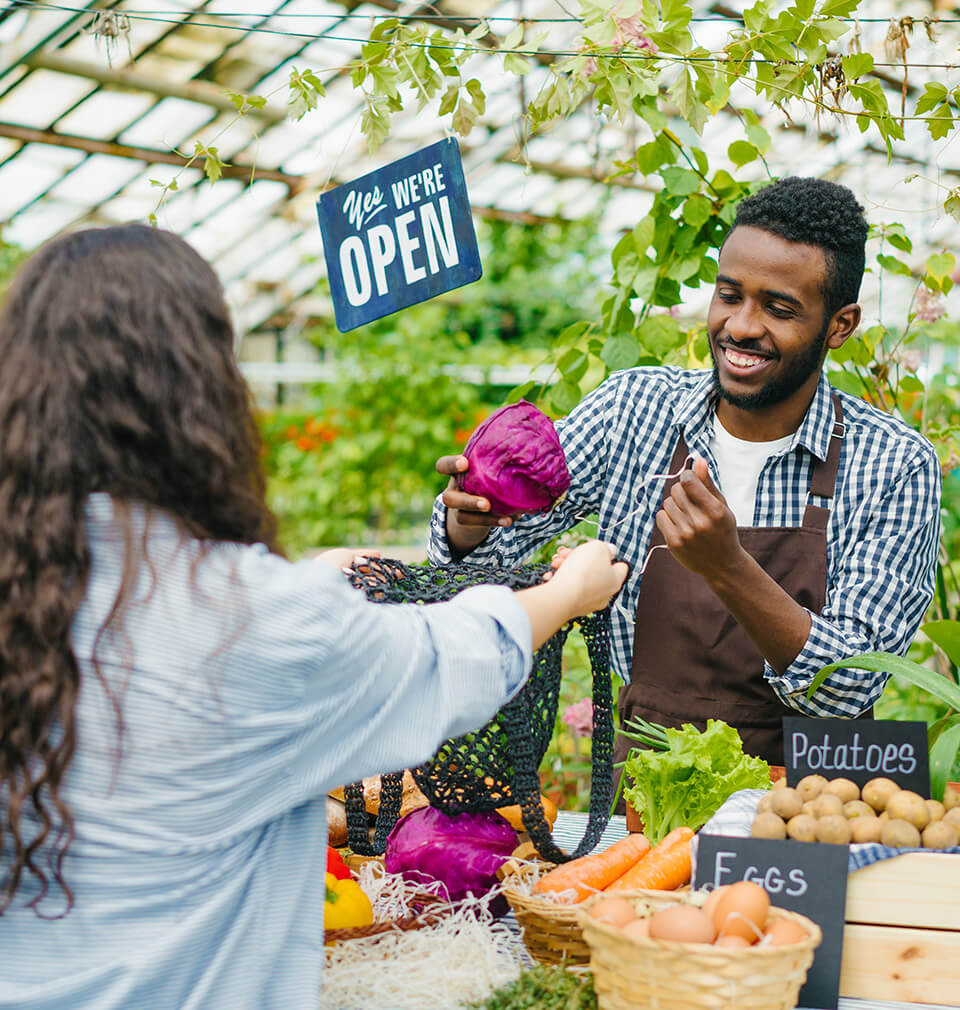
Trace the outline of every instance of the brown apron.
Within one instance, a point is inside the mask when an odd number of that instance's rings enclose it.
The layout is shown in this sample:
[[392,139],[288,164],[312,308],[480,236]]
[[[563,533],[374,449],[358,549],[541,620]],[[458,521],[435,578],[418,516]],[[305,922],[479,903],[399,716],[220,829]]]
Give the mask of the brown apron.
[[[758,756],[777,766],[784,763],[781,717],[801,715],[779,701],[763,677],[764,660],[757,647],[702,578],[679,563],[667,549],[652,554],[639,586],[633,653],[631,682],[619,692],[620,723],[636,716],[673,728],[689,721],[703,730],[708,718],[719,718],[739,729],[745,752]],[[802,527],[740,527],[737,532],[742,546],[795,601],[817,614],[825,602],[827,553],[825,536],[830,509],[807,504]],[[808,494],[833,498],[844,428],[840,400],[834,393],[835,420],[826,461],[814,459]],[[668,472],[681,469],[689,451],[681,435]],[[633,742],[619,734],[615,746],[615,762],[622,762]],[[655,526],[650,547],[665,542]],[[676,477],[667,481],[662,498],[667,498]]]

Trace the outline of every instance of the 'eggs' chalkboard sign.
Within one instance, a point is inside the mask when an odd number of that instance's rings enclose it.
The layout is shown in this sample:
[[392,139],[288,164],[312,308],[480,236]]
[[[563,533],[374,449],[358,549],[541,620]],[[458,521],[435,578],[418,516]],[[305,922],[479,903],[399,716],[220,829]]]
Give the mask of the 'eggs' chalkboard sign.
[[930,795],[929,761],[926,723],[888,720],[850,720],[783,717],[786,773],[788,784],[792,786],[808,774],[817,774],[829,779],[843,777],[851,780],[861,787],[873,778],[882,777],[891,779],[903,788],[912,790],[925,797]]
[[400,309],[477,280],[482,274],[479,254],[458,144],[448,138],[320,195],[317,206],[326,264],[338,330],[345,332]]
[[701,833],[698,837],[694,888],[723,886],[742,880],[751,880],[766,888],[772,905],[807,916],[821,928],[823,938],[799,995],[799,1007],[832,1010],[838,1007],[849,851],[847,846],[805,843],[793,841],[707,835]]

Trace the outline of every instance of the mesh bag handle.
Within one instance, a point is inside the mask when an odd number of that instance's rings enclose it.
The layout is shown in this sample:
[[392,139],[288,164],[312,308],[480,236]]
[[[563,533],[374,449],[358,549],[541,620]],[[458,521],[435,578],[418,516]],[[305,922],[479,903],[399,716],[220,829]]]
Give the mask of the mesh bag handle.
[[[431,759],[410,771],[431,805],[450,815],[519,804],[523,825],[541,856],[553,862],[563,862],[593,850],[608,822],[613,792],[612,766],[614,737],[609,649],[610,613],[607,609],[569,623],[537,650],[529,678],[519,692],[482,729],[443,742]],[[562,650],[572,627],[578,626],[586,643],[592,671],[594,726],[591,747],[592,767],[589,815],[583,838],[571,855],[564,852],[554,841],[542,805],[538,768],[553,734],[559,697]],[[521,590],[541,583],[549,565],[527,566],[512,570],[469,564],[413,567],[391,559],[372,559],[348,571],[349,581],[372,601],[388,603],[439,603],[474,585],[493,584]],[[399,817],[402,795],[402,771],[381,776],[380,803],[371,840],[361,781],[344,788],[349,848],[361,855],[380,855],[385,851],[387,836]]]

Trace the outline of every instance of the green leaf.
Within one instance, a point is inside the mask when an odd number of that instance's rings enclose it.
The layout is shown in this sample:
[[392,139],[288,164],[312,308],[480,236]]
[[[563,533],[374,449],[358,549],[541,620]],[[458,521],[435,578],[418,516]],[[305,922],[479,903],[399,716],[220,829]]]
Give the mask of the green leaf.
[[912,252],[912,241],[906,233],[903,225],[898,223],[885,226],[884,233],[884,237],[894,248],[907,253]]
[[552,408],[559,414],[567,414],[574,409],[581,399],[581,392],[578,385],[564,380],[553,385],[550,390],[550,400]]
[[669,315],[665,314],[648,315],[638,329],[638,335],[644,348],[661,361],[671,351],[682,345],[685,339],[685,335],[680,329],[678,322]]
[[868,53],[856,53],[842,58],[842,66],[844,75],[847,80],[853,80],[873,70],[874,64],[872,55]]
[[944,202],[944,211],[954,220],[960,222],[960,190],[952,190]]
[[930,749],[929,758],[931,785],[931,798],[942,802],[946,785],[950,778],[951,771],[960,753],[960,720],[949,728],[942,731]]
[[763,154],[770,148],[771,140],[769,133],[760,123],[757,114],[752,110],[747,109],[743,112],[745,123],[744,129],[748,140]]
[[532,391],[537,385],[536,380],[528,380],[511,390],[506,397],[506,403],[515,403],[522,399],[527,398]]
[[483,115],[485,108],[485,94],[481,83],[477,78],[472,78],[466,82],[466,88],[472,99],[478,115]]
[[906,276],[912,276],[911,268],[905,263],[895,257],[885,254],[878,254],[876,258],[878,263],[885,271],[896,274]]
[[579,350],[572,348],[563,354],[557,363],[557,367],[565,379],[573,383],[578,383],[586,372],[589,364],[588,356]]
[[672,144],[661,133],[656,139],[638,147],[636,151],[636,165],[639,172],[645,175],[652,174],[664,164],[671,164],[675,159],[675,150]]
[[514,29],[504,38],[501,48],[508,50],[517,48],[523,40],[524,27],[522,23],[516,25]]
[[728,156],[733,163],[739,167],[757,159],[759,153],[756,147],[752,143],[741,140],[732,142],[728,147]]
[[948,90],[946,86],[938,82],[926,82],[924,93],[917,100],[915,112],[919,115],[931,111],[939,105],[947,100]]
[[848,17],[860,4],[861,0],[825,0],[820,9],[820,13],[825,16],[836,17]]
[[451,113],[456,107],[460,92],[456,85],[450,85],[441,100],[438,112],[442,116]]
[[641,255],[645,256],[648,249],[653,242],[655,227],[655,221],[651,216],[647,215],[638,222],[634,227],[631,233],[636,251]]
[[460,102],[457,109],[452,118],[451,123],[453,128],[459,135],[464,136],[468,135],[475,124],[477,117],[477,108],[471,103]]
[[531,67],[529,60],[524,57],[508,51],[504,56],[504,71],[523,76],[531,71]]
[[600,355],[601,359],[612,372],[633,367],[643,353],[643,348],[632,334],[622,334],[608,338]]
[[941,254],[935,254],[929,257],[926,262],[926,270],[941,286],[943,281],[953,270],[956,264],[955,257],[950,253],[943,253]]
[[948,135],[953,125],[953,116],[949,106],[944,104],[939,107],[935,114],[931,114],[926,120],[928,132],[933,140],[937,140],[942,139]]
[[695,193],[690,195],[684,203],[682,213],[684,221],[697,229],[709,220],[713,209],[711,201],[700,193]]
[[953,620],[929,621],[921,625],[920,631],[944,652],[950,661],[956,666],[960,666],[960,622]]
[[682,196],[687,196],[699,191],[701,183],[700,177],[691,170],[675,166],[664,168],[660,173],[666,188],[671,195]]
[[688,0],[661,0],[660,7],[661,16],[666,30],[674,30],[685,27],[690,22],[692,15],[692,9]]
[[908,374],[901,378],[897,388],[900,393],[917,393],[924,391],[924,385],[922,381],[914,375]]
[[960,688],[942,676],[922,665],[889,653],[875,652],[851,656],[823,668],[816,675],[807,691],[807,700],[811,699],[819,687],[828,676],[838,668],[857,669],[893,674],[926,691],[954,709],[960,710]]
[[684,65],[668,92],[669,97],[676,102],[682,115],[698,134],[701,133],[708,116],[708,109],[700,100],[695,88],[691,74],[688,68]]

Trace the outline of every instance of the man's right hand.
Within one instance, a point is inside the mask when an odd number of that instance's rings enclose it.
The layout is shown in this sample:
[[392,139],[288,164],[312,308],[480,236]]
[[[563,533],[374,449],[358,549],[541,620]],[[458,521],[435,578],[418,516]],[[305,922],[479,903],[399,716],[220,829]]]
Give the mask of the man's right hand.
[[457,477],[469,468],[469,462],[464,455],[441,456],[436,463],[436,470],[451,477],[447,487],[440,497],[447,509],[446,528],[448,543],[460,555],[466,554],[485,540],[491,528],[497,526],[505,527],[512,525],[513,517],[497,515],[491,512],[490,502],[485,498],[469,494],[459,490]]

